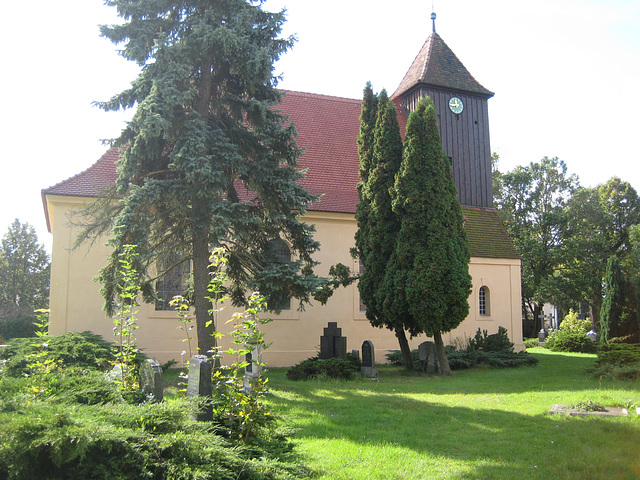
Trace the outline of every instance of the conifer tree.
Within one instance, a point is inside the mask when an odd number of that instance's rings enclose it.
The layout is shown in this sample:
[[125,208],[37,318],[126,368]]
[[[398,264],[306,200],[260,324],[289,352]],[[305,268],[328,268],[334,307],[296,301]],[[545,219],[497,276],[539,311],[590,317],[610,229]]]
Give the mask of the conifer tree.
[[385,280],[389,294],[385,304],[391,315],[400,316],[408,306],[410,317],[405,317],[405,327],[412,336],[424,333],[434,338],[438,358],[443,375],[451,374],[444,348],[442,334],[458,326],[466,317],[469,310],[468,299],[472,284],[468,268],[470,253],[461,209],[456,197],[456,190],[448,159],[442,149],[434,106],[430,98],[423,98],[409,117],[405,136],[403,160],[392,191],[393,211],[399,216],[400,226],[394,254],[386,271]]
[[[122,149],[116,186],[108,199],[96,205],[108,206],[111,199],[119,198],[117,211],[102,210],[102,220],[113,218],[110,242],[114,250],[100,275],[108,313],[119,290],[116,272],[120,254],[126,244],[138,245],[138,270],[149,273],[144,292],[148,300],[152,295],[153,278],[151,266],[163,253],[180,253],[179,261],[192,263],[193,293],[199,350],[205,355],[212,346],[207,286],[210,251],[220,245],[227,248],[231,299],[237,304],[244,302],[247,290],[259,289],[268,299],[286,296],[308,301],[310,293],[317,288],[319,279],[312,273],[312,253],[319,247],[312,237],[313,228],[298,220],[315,198],[299,185],[301,174],[296,168],[301,151],[295,143],[295,129],[276,108],[281,96],[273,70],[274,62],[293,45],[293,38],[279,38],[285,12],[272,13],[262,10],[262,2],[239,0],[168,0],[164,1],[106,0],[106,5],[115,6],[125,23],[101,27],[102,34],[116,44],[122,44],[122,55],[143,68],[131,87],[100,106],[107,111],[137,107],[136,113],[114,145]],[[295,261],[284,264],[268,252],[271,240],[285,240]],[[85,235],[105,232],[105,221],[90,225]]]
[[388,262],[395,248],[396,237],[399,227],[398,217],[392,211],[390,191],[394,185],[395,177],[402,160],[402,144],[395,105],[388,98],[386,91],[382,90],[378,98],[375,128],[371,139],[371,84],[366,85],[361,120],[361,132],[359,143],[362,147],[361,152],[361,185],[359,189],[361,201],[356,216],[359,228],[356,237],[356,244],[364,269],[360,276],[359,287],[361,298],[366,307],[366,314],[372,325],[387,328],[393,331],[398,339],[407,369],[413,369],[413,364],[410,349],[403,326],[403,316],[385,316],[383,306],[388,297],[388,293],[383,283]]
[[617,335],[617,326],[619,325],[622,306],[624,302],[624,283],[625,281],[620,260],[614,255],[607,260],[604,282],[604,298],[600,318],[600,337],[601,341],[606,342],[613,336]]

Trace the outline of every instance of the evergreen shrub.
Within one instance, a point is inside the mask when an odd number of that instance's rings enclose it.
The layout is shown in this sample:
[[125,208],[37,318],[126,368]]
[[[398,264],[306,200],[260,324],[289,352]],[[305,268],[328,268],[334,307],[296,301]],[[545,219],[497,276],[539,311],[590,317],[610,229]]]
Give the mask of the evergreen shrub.
[[17,338],[35,337],[36,327],[34,323],[37,317],[28,315],[23,315],[21,316],[0,318],[0,337],[6,341]]
[[596,343],[587,337],[586,333],[575,333],[569,330],[560,329],[554,332],[546,338],[545,346],[552,351],[561,352],[590,353],[595,353],[597,348]]
[[482,331],[479,327],[474,338],[470,339],[469,344],[467,348],[467,352],[471,352],[481,350],[487,352],[513,352],[513,348],[514,344],[510,341],[506,328],[500,326],[497,333],[488,335],[486,330]]
[[[386,357],[388,363],[392,365],[399,366],[404,366],[404,359],[400,350],[391,350],[385,354],[385,359]],[[419,361],[419,353],[417,349],[412,349],[411,354],[414,365],[418,369]],[[448,346],[444,348],[448,349]]]
[[623,379],[636,381],[640,379],[640,345],[607,343],[601,346],[598,350],[598,358],[594,367],[591,371],[596,377],[602,377],[611,378],[617,380]]
[[355,374],[360,371],[361,361],[356,357],[348,353],[344,360],[339,358],[334,358],[322,360],[317,357],[310,358],[301,362],[287,370],[287,378],[291,380],[305,380],[329,378],[347,380],[351,380],[355,378]]
[[524,341],[524,346],[527,348],[535,348],[540,346],[539,339],[537,338],[525,338]]

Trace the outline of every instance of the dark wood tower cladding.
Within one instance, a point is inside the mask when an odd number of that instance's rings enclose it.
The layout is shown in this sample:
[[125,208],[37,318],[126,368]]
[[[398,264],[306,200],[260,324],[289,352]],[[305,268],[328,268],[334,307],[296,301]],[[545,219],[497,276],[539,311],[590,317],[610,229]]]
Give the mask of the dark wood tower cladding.
[[458,190],[458,199],[463,206],[493,207],[493,201],[489,126],[487,102],[494,94],[477,82],[437,33],[433,32],[428,38],[399,86],[391,98],[401,105],[407,115],[414,109],[419,99],[427,95],[433,100],[438,118],[443,147],[451,162],[455,183]]

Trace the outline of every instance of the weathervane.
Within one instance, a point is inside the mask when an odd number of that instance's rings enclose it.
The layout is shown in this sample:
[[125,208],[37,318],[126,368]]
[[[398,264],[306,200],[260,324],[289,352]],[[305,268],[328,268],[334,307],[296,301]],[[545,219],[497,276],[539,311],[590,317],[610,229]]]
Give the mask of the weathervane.
[[432,2],[432,11],[431,16],[433,33],[436,33],[436,29],[435,25],[436,15],[434,9],[433,0]]

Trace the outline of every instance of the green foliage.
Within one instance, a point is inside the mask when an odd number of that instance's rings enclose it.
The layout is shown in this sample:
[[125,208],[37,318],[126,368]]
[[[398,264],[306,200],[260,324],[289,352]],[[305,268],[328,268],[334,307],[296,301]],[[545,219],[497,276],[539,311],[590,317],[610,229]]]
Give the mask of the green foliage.
[[596,353],[596,344],[583,333],[575,333],[561,329],[550,334],[546,339],[545,346],[552,351],[561,352],[592,353]]
[[[398,366],[405,365],[405,361],[401,351],[399,350],[391,350],[384,355],[386,359],[389,364]],[[414,366],[419,365],[419,353],[417,349],[411,350],[411,355]]]
[[571,406],[570,407],[583,412],[601,412],[606,411],[606,408],[597,402],[589,401],[583,401]]
[[566,332],[578,334],[585,335],[591,330],[592,326],[591,321],[587,319],[580,319],[577,313],[572,310],[571,309],[567,315],[564,318],[560,324],[560,329]]
[[344,360],[339,358],[333,358],[322,360],[317,357],[313,357],[303,361],[292,367],[287,370],[287,377],[291,380],[299,380],[328,379],[326,378],[345,380],[354,380],[356,373],[360,371],[361,363],[359,359],[348,353]]
[[[313,273],[315,263],[312,256],[319,246],[313,238],[313,227],[300,221],[309,205],[318,199],[302,187],[304,173],[297,166],[301,151],[295,142],[296,129],[277,107],[282,95],[272,65],[294,44],[294,37],[280,37],[286,14],[263,11],[263,2],[232,1],[219,3],[207,2],[115,0],[106,3],[117,8],[121,23],[101,26],[101,34],[116,44],[124,57],[144,67],[129,89],[98,105],[107,111],[136,107],[136,112],[114,144],[122,149],[116,186],[85,211],[85,230],[80,240],[111,232],[113,251],[100,275],[107,311],[112,311],[118,288],[114,272],[125,244],[138,244],[137,271],[146,276],[141,285],[145,299],[153,298],[155,260],[170,252],[180,255],[180,263],[192,263],[193,297],[200,353],[209,354],[213,323],[208,326],[210,305],[207,301],[208,262],[212,247],[226,245],[229,250],[229,291],[234,304],[246,305],[247,292],[259,290],[270,302],[285,292],[305,304],[324,282]],[[287,242],[294,260],[284,264],[266,253],[268,242],[279,239]]]
[[621,263],[615,255],[608,258],[607,262],[604,280],[604,299],[602,305],[600,320],[600,342],[607,342],[611,336],[615,336],[618,332],[620,323],[624,297],[623,291],[625,282]]
[[557,288],[553,285],[555,271],[572,259],[562,247],[562,240],[565,235],[568,219],[566,209],[567,203],[573,192],[578,186],[578,178],[574,175],[568,175],[565,163],[557,158],[544,158],[539,162],[517,167],[504,175],[495,170],[494,194],[496,207],[515,246],[522,257],[522,296],[524,313],[527,317],[532,314],[534,321],[526,335],[535,336],[542,327],[538,316],[540,312],[539,306],[547,300],[551,300],[551,294],[557,295]]
[[540,343],[538,338],[525,338],[523,343],[526,348],[536,348],[540,346]]
[[0,338],[7,340],[17,338],[23,338],[35,336],[36,328],[34,324],[36,317],[31,315],[21,315],[16,317],[12,316],[0,318]]
[[479,327],[474,338],[470,339],[469,344],[467,348],[467,352],[471,352],[481,350],[487,352],[513,352],[513,348],[514,344],[510,341],[506,328],[500,326],[497,333],[488,335],[486,330],[482,331]]
[[119,368],[120,374],[116,380],[124,392],[137,392],[140,388],[138,375],[136,369],[135,361],[138,351],[136,344],[135,331],[139,328],[136,324],[138,311],[138,296],[141,289],[140,276],[135,267],[137,254],[135,245],[124,245],[119,256],[119,264],[116,270],[116,276],[118,283],[118,294],[115,304],[116,311],[113,321],[114,325],[113,334],[117,343],[117,348],[115,352],[115,363]]
[[465,352],[451,352],[447,354],[450,366],[452,370],[465,369],[480,366],[485,366],[501,368],[509,368],[523,366],[533,366],[539,362],[537,358],[525,352],[520,352],[516,353],[508,350],[474,350]]
[[0,433],[0,479],[15,480],[30,478],[65,479],[72,478],[111,479],[115,478],[137,480],[142,478],[199,480],[208,479],[268,480],[301,478],[305,473],[299,464],[281,454],[288,444],[281,440],[250,449],[239,447],[216,434],[210,424],[191,421],[188,416],[194,411],[194,404],[185,400],[175,400],[169,403],[129,406],[125,405],[70,407],[60,404],[52,405],[39,402],[23,408],[20,415],[10,412],[0,412],[0,421],[3,427]]
[[34,227],[27,223],[23,224],[16,218],[4,236],[0,245],[0,317],[4,318],[24,316],[39,308],[46,308],[49,300],[49,283],[50,261],[43,245],[38,242]]
[[617,344],[609,343],[601,346],[598,350],[598,357],[597,364],[600,365],[605,364],[618,365],[618,366],[636,363],[640,363],[640,345],[624,344]]
[[385,310],[391,316],[405,315],[407,305],[410,316],[403,317],[404,327],[413,336],[423,333],[434,338],[443,373],[448,374],[441,333],[450,331],[465,319],[469,310],[468,297],[471,292],[471,279],[468,266],[470,255],[461,209],[456,197],[456,189],[448,159],[443,153],[433,101],[423,97],[409,117],[407,124],[402,163],[392,191],[393,212],[399,217],[400,226],[394,252],[385,273],[385,288],[388,293]]
[[[113,345],[105,341],[100,337],[90,332],[67,332],[60,336],[48,336],[44,343],[41,337],[18,339],[12,341],[11,346],[0,349],[0,360],[4,361],[4,368],[7,375],[18,377],[29,373],[28,358],[43,351],[46,352],[46,358],[57,362],[61,368],[91,368],[105,371],[113,361]],[[137,365],[141,362],[144,356],[137,353],[136,360]],[[43,350],[43,343],[47,344]]]

